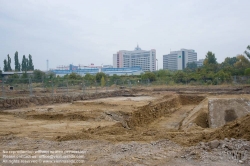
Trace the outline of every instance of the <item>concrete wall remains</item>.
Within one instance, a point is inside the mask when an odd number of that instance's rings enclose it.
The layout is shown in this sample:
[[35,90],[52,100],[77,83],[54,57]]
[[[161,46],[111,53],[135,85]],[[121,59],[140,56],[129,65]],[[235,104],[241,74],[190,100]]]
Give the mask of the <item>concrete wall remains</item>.
[[224,125],[228,122],[232,121],[238,118],[245,116],[245,115],[250,113],[250,102],[248,99],[242,98],[229,98],[225,99],[209,99],[208,104],[208,117],[209,127],[211,128],[215,128],[220,127]]

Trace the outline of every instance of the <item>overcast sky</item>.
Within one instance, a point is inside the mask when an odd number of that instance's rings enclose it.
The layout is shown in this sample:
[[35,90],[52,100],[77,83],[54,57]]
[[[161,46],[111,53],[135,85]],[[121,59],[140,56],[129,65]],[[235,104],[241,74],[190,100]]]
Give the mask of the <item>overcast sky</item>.
[[250,0],[143,0],[34,0],[0,0],[0,67],[3,68],[3,60],[10,54],[12,61],[12,66],[14,69],[14,54],[17,50],[19,54],[19,61],[21,61],[23,55],[31,54],[36,69],[46,70],[46,60],[49,59],[49,68],[55,68],[59,65],[68,65],[72,63],[75,65],[88,65],[92,63],[99,65],[103,64],[108,65],[113,63],[112,58],[114,53],[120,50],[133,50],[137,44],[144,50],[156,49],[156,55],[159,62],[159,69],[163,67],[162,60],[164,54],[168,54],[170,50],[175,51],[182,48],[193,49],[198,53],[198,59],[204,58],[206,53],[210,51],[214,52],[219,62],[221,62],[227,57],[232,57],[243,53],[247,46],[250,45]]

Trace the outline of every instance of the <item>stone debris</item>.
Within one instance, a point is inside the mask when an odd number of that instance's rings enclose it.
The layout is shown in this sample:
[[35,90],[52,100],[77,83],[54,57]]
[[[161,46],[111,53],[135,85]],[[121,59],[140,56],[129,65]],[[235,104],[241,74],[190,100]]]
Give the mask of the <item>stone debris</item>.
[[209,147],[212,149],[217,148],[220,144],[221,143],[217,140],[214,140],[209,143]]

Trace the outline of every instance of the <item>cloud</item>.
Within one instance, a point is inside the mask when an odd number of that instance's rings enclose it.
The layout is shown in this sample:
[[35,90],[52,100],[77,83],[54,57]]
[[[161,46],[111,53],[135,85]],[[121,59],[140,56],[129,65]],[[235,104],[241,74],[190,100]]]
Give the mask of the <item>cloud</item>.
[[105,64],[112,64],[112,54],[120,50],[133,50],[138,41],[141,48],[147,50],[152,49],[156,49],[159,62],[159,68],[162,68],[162,55],[169,53],[170,50],[178,50],[182,48],[193,49],[197,51],[199,58],[204,58],[207,51],[214,51],[220,63],[227,56],[231,57],[243,52],[249,43],[250,34],[248,32],[250,25],[248,20],[250,1],[246,0],[236,1],[237,0],[219,1],[214,0],[206,1],[195,0],[163,1],[157,0],[153,1],[147,0],[143,0],[134,1],[130,0],[82,1],[78,0],[70,1],[66,0],[62,1],[57,0],[37,1],[24,1],[18,0],[14,1],[0,0],[0,40],[2,41],[0,45],[0,55],[2,62],[8,53],[13,58],[15,51],[19,52],[20,61],[23,54],[27,55],[32,54],[35,67],[44,70],[46,69],[46,59],[49,59],[51,68],[55,68],[58,65],[67,65],[70,63],[87,65],[94,62],[96,65]]

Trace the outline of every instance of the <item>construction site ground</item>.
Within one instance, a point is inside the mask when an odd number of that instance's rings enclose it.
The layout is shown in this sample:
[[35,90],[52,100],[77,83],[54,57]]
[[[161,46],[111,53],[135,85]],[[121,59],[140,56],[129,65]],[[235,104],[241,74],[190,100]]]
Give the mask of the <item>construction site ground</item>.
[[[99,98],[86,100],[80,100],[62,103],[38,105],[32,104],[25,107],[4,109],[0,111],[0,154],[2,165],[27,165],[24,163],[4,163],[4,151],[17,151],[24,150],[33,152],[38,150],[55,151],[79,150],[86,151],[84,154],[83,163],[51,163],[47,165],[135,165],[139,166],[146,165],[223,165],[250,165],[250,114],[232,121],[221,127],[215,128],[209,128],[208,119],[208,100],[215,98],[242,98],[250,100],[249,87],[242,87],[241,89],[233,87],[227,87],[223,89],[215,89],[211,88],[203,90],[198,87],[181,89],[177,88],[168,89],[164,88],[128,89],[129,93],[116,97]],[[38,163],[35,165],[44,165],[44,163]]]

